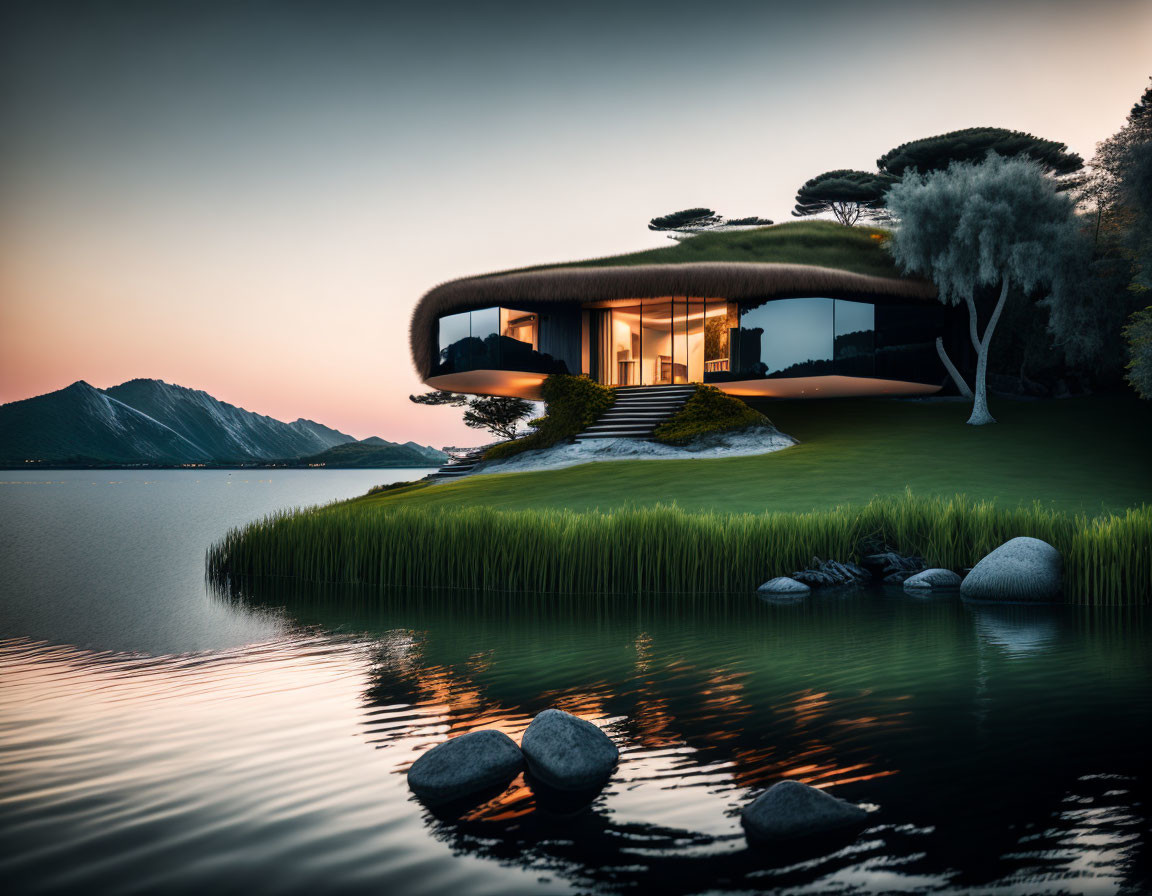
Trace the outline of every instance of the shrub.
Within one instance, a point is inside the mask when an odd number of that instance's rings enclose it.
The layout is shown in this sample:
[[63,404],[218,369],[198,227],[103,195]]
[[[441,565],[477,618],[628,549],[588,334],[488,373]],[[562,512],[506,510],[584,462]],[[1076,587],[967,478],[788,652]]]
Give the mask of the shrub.
[[537,430],[526,437],[492,446],[484,455],[484,460],[494,460],[513,456],[527,450],[546,448],[574,436],[597,419],[613,402],[613,391],[585,376],[575,376],[563,374],[552,374],[542,384],[542,394],[546,407],[545,415],[532,421]]
[[657,441],[669,444],[682,444],[704,434],[734,430],[759,425],[771,425],[771,421],[765,416],[738,399],[728,395],[714,387],[701,385],[679,411],[655,429],[654,435]]

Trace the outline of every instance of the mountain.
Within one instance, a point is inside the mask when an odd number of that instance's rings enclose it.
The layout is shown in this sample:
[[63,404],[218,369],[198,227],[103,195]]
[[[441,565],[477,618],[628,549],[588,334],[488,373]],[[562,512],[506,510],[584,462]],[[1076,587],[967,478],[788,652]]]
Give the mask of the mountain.
[[355,467],[419,467],[440,466],[447,458],[446,454],[421,446],[412,447],[389,442],[378,437],[371,437],[362,441],[337,445],[315,455],[298,459],[294,465],[307,466],[320,466],[350,468]]
[[[311,420],[299,419],[290,424],[222,402],[205,392],[149,379],[136,379],[102,391],[82,381],[59,391],[0,406],[0,464],[25,466],[29,461],[47,464],[138,464],[149,465],[212,464],[248,464],[309,458],[344,445],[402,449],[397,453],[377,452],[380,461],[393,456],[400,466],[439,464],[445,455],[425,446],[401,446],[378,438],[359,443],[351,436]],[[386,465],[367,463],[354,450],[359,466]]]
[[228,462],[248,462],[265,459],[298,457],[315,453],[336,445],[356,441],[354,437],[309,421],[300,420],[290,424],[222,402],[205,392],[149,379],[136,379],[105,390],[107,395],[144,413],[182,435],[213,459]]
[[0,461],[24,464],[28,460],[43,462],[171,463],[204,463],[212,457],[199,446],[171,428],[82,381],[59,391],[0,406]]

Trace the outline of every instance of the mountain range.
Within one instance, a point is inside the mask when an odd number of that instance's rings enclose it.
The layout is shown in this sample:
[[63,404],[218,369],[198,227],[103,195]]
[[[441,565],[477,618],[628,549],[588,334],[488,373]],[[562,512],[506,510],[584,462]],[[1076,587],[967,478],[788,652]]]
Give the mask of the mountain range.
[[288,423],[222,402],[207,393],[153,379],[135,379],[107,389],[98,389],[81,380],[58,391],[0,406],[0,463],[6,466],[51,465],[223,465],[432,466],[442,463],[446,456],[438,450],[411,442],[401,444],[374,437],[360,441],[345,433],[304,418]]

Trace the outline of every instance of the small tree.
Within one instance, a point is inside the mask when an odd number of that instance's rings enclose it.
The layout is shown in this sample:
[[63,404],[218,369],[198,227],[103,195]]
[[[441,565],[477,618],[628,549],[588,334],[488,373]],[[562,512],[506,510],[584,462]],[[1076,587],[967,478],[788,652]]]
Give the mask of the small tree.
[[470,399],[468,403],[468,409],[464,414],[464,424],[472,428],[485,429],[504,439],[512,439],[516,437],[517,424],[532,413],[533,407],[530,403],[520,398],[497,396],[487,396]]
[[706,208],[691,208],[652,218],[648,224],[649,230],[662,231],[682,231],[686,229],[698,229],[705,228],[719,223],[721,219],[714,210]]
[[848,226],[855,224],[861,216],[872,214],[883,207],[885,191],[892,185],[892,178],[873,172],[843,169],[823,173],[807,181],[798,191],[793,216],[800,217],[831,212],[839,223]]
[[509,439],[515,438],[517,424],[532,412],[533,406],[528,402],[518,398],[494,396],[470,397],[466,395],[440,390],[436,390],[420,395],[410,395],[410,400],[414,403],[433,406],[468,407],[463,416],[464,423],[471,428],[485,429],[502,438]]
[[649,230],[690,234],[714,230],[722,230],[734,227],[754,227],[771,225],[774,221],[754,216],[735,219],[725,219],[713,210],[705,208],[692,208],[651,219],[648,225]]
[[[1059,261],[1076,235],[1077,225],[1071,200],[1059,192],[1040,164],[1027,159],[1005,159],[993,153],[981,164],[960,163],[923,175],[911,173],[888,192],[887,205],[902,223],[887,244],[902,270],[931,277],[937,287],[941,302],[967,305],[969,313],[969,336],[978,355],[973,408],[968,423],[976,426],[995,422],[987,407],[986,386],[989,346],[1009,294],[1013,288],[1026,293],[1051,285],[1058,277]],[[999,297],[980,335],[976,297],[979,288],[999,286]]]
[[877,160],[877,167],[881,173],[897,179],[914,170],[922,174],[946,169],[955,162],[981,163],[991,151],[1004,158],[1027,157],[1031,159],[1046,173],[1060,177],[1072,174],[1083,168],[1083,159],[1077,154],[1069,151],[1065,144],[1037,137],[1027,133],[992,127],[974,127],[907,142],[889,151]]
[[409,395],[410,401],[420,404],[434,406],[447,406],[462,407],[468,403],[468,396],[447,391],[435,390],[419,395]]

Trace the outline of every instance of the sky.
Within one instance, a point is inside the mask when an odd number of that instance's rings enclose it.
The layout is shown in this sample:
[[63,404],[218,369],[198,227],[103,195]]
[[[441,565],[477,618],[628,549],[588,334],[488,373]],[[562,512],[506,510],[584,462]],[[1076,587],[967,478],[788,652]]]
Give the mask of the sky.
[[311,418],[353,434],[443,446],[474,444],[485,437],[462,426],[459,409],[416,406],[406,396],[423,390],[410,361],[406,327],[421,294],[451,278],[537,263],[601,256],[668,244],[645,226],[654,215],[694,206],[788,221],[798,185],[826,169],[874,167],[877,156],[907,140],[976,125],[1003,126],[1062,141],[1088,159],[1096,142],[1117,131],[1152,74],[1152,4],[1145,0],[949,2],[631,2],[532,3],[226,2],[32,0],[5,3],[0,14],[0,403],[22,399],[84,380],[100,388],[144,376],[205,390],[222,400],[282,419]]

